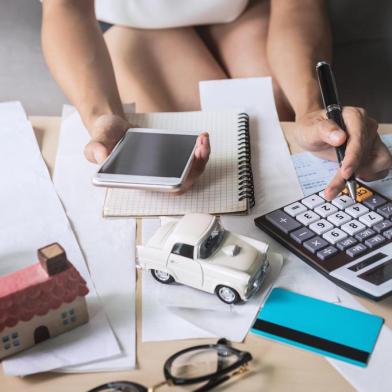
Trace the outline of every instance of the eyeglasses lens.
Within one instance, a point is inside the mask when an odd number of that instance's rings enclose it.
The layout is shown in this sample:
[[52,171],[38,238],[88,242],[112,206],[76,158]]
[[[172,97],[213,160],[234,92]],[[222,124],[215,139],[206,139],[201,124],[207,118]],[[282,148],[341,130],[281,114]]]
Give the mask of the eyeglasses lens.
[[176,378],[189,379],[201,377],[209,375],[213,375],[217,372],[223,370],[236,362],[239,358],[228,347],[218,346],[217,348],[199,349],[190,351],[176,358],[173,362],[170,371],[171,375]]

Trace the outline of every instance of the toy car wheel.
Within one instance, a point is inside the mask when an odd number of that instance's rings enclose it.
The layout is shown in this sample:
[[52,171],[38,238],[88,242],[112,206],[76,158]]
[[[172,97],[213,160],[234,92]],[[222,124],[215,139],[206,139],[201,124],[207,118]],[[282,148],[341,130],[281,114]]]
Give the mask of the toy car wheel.
[[169,274],[166,272],[153,269],[155,270],[151,270],[152,275],[155,279],[161,283],[168,284],[169,284],[174,282],[174,278]]
[[241,299],[237,291],[227,286],[218,286],[216,289],[216,294],[220,300],[227,304],[235,304],[240,303]]

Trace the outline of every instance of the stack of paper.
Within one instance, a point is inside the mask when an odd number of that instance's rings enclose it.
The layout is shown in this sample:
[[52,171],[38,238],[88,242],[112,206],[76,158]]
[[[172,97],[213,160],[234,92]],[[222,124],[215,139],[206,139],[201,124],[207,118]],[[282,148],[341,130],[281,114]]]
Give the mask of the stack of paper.
[[90,291],[87,300],[90,322],[69,332],[44,342],[28,350],[3,361],[3,367],[6,374],[23,375],[110,358],[120,354],[121,350],[107,320],[78,244],[58,198],[39,150],[32,127],[19,103],[0,104],[0,161],[2,184],[2,192],[0,192],[0,274],[6,274],[36,262],[36,249],[53,242],[59,242],[66,251],[68,258],[78,270],[86,281]]
[[84,146],[88,143],[89,137],[88,133],[75,109],[69,107],[64,107],[54,175],[54,184],[74,230],[87,262],[90,273],[105,310],[122,350],[121,355],[114,359],[60,370],[67,371],[98,371],[125,370],[135,367],[136,326],[135,319],[135,238],[136,224],[134,219],[104,219],[101,214],[105,196],[105,189],[92,186],[91,180],[98,167],[88,162],[83,153]]

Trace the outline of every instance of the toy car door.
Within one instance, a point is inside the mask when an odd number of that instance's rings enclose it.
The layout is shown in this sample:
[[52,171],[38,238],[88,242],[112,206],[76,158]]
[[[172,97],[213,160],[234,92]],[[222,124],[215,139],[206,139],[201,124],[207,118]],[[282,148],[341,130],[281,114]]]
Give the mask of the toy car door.
[[177,243],[173,246],[168,262],[168,269],[170,273],[178,283],[198,288],[201,288],[202,284],[202,269],[200,263],[194,259],[194,247],[187,244]]

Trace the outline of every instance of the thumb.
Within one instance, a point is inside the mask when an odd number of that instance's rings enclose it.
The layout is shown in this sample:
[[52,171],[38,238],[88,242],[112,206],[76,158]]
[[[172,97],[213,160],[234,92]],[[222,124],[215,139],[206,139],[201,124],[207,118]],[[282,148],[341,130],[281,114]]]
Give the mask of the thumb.
[[86,157],[90,162],[95,163],[101,163],[106,159],[109,154],[109,150],[108,149],[105,145],[100,142],[99,142],[92,140],[85,146],[84,153]]

